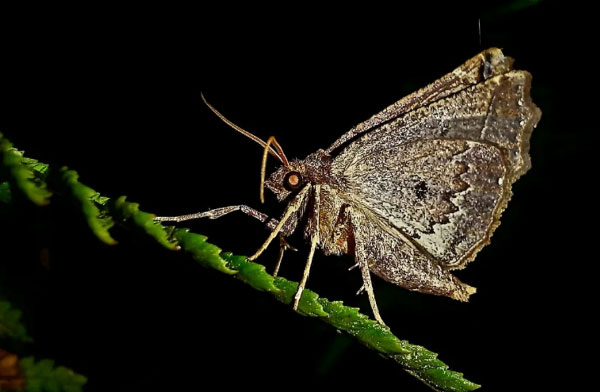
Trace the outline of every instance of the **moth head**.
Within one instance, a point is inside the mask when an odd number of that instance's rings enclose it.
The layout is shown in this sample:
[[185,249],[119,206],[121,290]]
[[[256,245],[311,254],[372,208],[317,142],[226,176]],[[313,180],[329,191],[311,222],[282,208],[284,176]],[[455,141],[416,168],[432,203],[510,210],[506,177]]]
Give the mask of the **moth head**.
[[273,192],[279,201],[283,201],[291,195],[296,193],[305,185],[307,180],[304,174],[303,167],[299,161],[292,161],[287,166],[285,165],[280,166],[276,171],[272,173],[264,183],[265,187],[266,187]]

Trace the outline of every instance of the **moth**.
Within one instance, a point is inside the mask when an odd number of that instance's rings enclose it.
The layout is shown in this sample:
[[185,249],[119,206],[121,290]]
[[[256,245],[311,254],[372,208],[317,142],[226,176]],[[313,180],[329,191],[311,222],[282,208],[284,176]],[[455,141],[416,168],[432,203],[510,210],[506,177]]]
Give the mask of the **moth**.
[[[375,319],[383,324],[376,302],[371,279],[371,273],[407,289],[465,301],[477,290],[453,276],[452,271],[464,268],[489,241],[511,196],[511,185],[530,168],[529,143],[531,134],[542,114],[530,98],[531,76],[527,71],[513,70],[513,59],[505,56],[499,48],[490,48],[480,53],[441,78],[404,98],[346,132],[325,150],[321,149],[301,160],[289,160],[273,136],[266,142],[232,123],[204,100],[209,108],[229,125],[264,147],[261,175],[261,202],[265,186],[281,201],[288,205],[278,221],[246,205],[229,206],[199,213],[174,217],[156,217],[160,221],[180,221],[205,217],[215,219],[233,211],[241,211],[265,223],[271,231],[266,241],[249,259],[254,261],[278,235],[281,248],[276,274],[287,246],[286,238],[301,226],[310,247],[303,275],[292,305],[297,308],[307,281],[315,251],[319,248],[327,255],[349,254],[359,268]],[[267,154],[278,159],[282,165],[265,180]]]

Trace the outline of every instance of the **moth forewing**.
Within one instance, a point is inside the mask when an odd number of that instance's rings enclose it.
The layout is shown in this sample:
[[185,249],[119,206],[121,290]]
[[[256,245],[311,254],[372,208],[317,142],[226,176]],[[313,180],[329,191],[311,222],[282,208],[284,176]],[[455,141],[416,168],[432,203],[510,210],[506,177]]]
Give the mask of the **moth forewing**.
[[367,132],[387,122],[435,102],[467,89],[495,76],[503,74],[511,70],[514,62],[512,58],[505,56],[499,48],[489,48],[468,60],[453,71],[445,75],[428,85],[405,97],[363,122],[354,127],[339,138],[326,150],[327,154],[332,154],[343,145],[354,139],[359,135]]

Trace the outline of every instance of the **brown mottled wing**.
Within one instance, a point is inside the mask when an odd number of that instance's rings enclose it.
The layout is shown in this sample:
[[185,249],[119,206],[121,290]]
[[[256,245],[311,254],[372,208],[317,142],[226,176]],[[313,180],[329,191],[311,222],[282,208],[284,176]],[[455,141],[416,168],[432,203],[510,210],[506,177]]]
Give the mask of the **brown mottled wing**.
[[354,209],[363,211],[366,216],[376,217],[381,224],[391,227],[400,240],[419,252],[422,258],[447,269],[457,268],[473,258],[476,252],[486,244],[510,196],[510,184],[508,180],[508,165],[501,149],[491,144],[457,139],[431,139],[414,141],[378,150],[376,154],[365,157],[338,174],[344,179],[346,185],[343,197],[350,201]]
[[351,224],[355,246],[354,253],[358,263],[367,263],[370,271],[391,282],[408,289],[431,294],[447,296],[459,300],[466,301],[475,289],[461,282],[439,264],[431,260],[417,248],[410,243],[403,240],[402,236],[397,230],[366,210],[351,208]]
[[541,113],[529,96],[531,80],[530,74],[524,71],[512,71],[494,77],[447,97],[400,116],[373,129],[348,145],[336,158],[338,166],[343,165],[347,167],[364,158],[376,153],[383,148],[391,148],[413,140],[437,138],[480,140],[494,144],[506,151],[511,173],[511,183],[530,168],[529,143],[531,132],[539,120]]
[[[499,50],[492,48],[441,79],[448,79],[460,69],[473,69],[469,64],[480,58],[481,82],[472,79],[473,85],[453,88],[451,93],[440,92],[435,99],[424,93],[438,85],[439,81],[416,93],[426,98],[426,105],[414,104],[404,115],[399,107],[406,98],[375,117],[385,119],[371,121],[380,124],[347,144],[332,164],[333,175],[343,180],[345,190],[343,197],[350,200],[355,208],[362,209],[395,229],[405,243],[410,243],[427,259],[447,269],[462,268],[487,243],[510,196],[510,185],[531,166],[528,151],[530,134],[540,118],[540,111],[531,101],[529,94],[531,76],[525,71],[508,71],[512,62],[500,62],[503,57]],[[391,110],[398,116],[384,115]]]
[[505,57],[499,48],[490,48],[480,53],[449,73],[427,86],[409,95],[367,120],[359,124],[343,135],[328,148],[327,153],[330,153],[357,136],[370,130],[385,122],[458,92],[495,76],[506,73],[512,69],[513,60],[509,57]]

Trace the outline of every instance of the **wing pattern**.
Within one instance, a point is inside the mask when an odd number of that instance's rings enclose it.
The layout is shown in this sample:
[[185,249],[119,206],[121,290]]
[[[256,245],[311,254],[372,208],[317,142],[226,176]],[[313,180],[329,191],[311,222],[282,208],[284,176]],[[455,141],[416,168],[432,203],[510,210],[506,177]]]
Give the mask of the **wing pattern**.
[[[331,173],[344,185],[336,189],[337,196],[350,205],[364,230],[353,223],[357,257],[359,252],[369,259],[371,271],[404,287],[432,292],[439,289],[428,288],[426,284],[413,284],[406,274],[417,264],[423,264],[420,270],[442,271],[463,268],[489,240],[510,197],[512,183],[530,168],[529,138],[542,113],[530,99],[531,76],[528,72],[512,70],[512,59],[503,56],[499,49],[489,49],[437,81],[398,102],[354,128],[335,142],[327,151],[338,151],[333,158]],[[377,251],[373,238],[389,242],[397,253],[389,255]],[[464,287],[446,272],[449,286],[444,292],[466,293]]]

